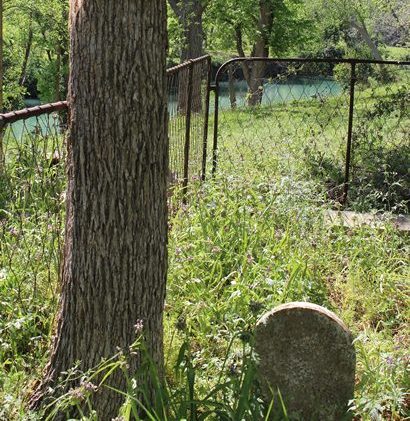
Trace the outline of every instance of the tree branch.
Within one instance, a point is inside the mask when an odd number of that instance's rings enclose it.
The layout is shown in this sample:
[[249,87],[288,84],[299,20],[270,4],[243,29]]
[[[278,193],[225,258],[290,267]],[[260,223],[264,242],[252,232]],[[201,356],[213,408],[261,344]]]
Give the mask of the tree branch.
[[[235,37],[237,50],[239,57],[246,57],[245,54],[243,47],[242,29],[241,28],[238,24],[235,28]],[[247,82],[248,86],[249,86],[251,79],[251,71],[247,62],[243,61],[242,60],[241,64],[245,79]]]
[[180,0],[168,0],[169,3],[171,7],[175,14],[179,17],[181,13],[180,6]]

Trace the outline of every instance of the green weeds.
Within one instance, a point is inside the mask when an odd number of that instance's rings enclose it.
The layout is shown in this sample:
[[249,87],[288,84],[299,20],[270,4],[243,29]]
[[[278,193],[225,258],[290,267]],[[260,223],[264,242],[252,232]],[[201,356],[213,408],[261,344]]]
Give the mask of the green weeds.
[[[116,391],[125,397],[120,416],[125,420],[140,419],[142,413],[150,420],[263,420],[271,416],[286,420],[286,402],[263,403],[259,389],[252,340],[253,326],[264,312],[281,303],[299,300],[325,305],[340,316],[354,333],[358,359],[356,393],[350,407],[358,419],[406,419],[409,415],[408,391],[410,387],[408,372],[409,324],[410,237],[388,226],[384,229],[331,227],[326,223],[325,212],[329,205],[329,189],[337,189],[343,164],[344,133],[337,128],[346,124],[346,116],[341,112],[331,118],[332,101],[345,102],[342,98],[327,99],[329,113],[318,117],[312,101],[298,106],[291,103],[293,120],[285,120],[285,110],[278,107],[276,115],[265,107],[255,111],[223,112],[217,177],[203,184],[191,183],[186,205],[173,208],[170,220],[168,291],[165,312],[165,383],[161,384],[147,354],[141,371],[130,378],[125,367],[128,352],[119,354],[89,373],[71,373],[80,379],[80,390],[70,390],[51,406],[51,414],[76,408],[85,420],[105,419],[90,406],[93,389],[89,383],[105,388],[95,375],[121,369],[126,379],[127,390]],[[30,150],[20,150],[22,159],[0,181],[0,419],[13,420],[36,419],[24,409],[24,400],[34,379],[38,379],[45,362],[58,294],[57,278],[64,218],[64,167],[49,167],[50,148],[45,147],[44,159],[30,158]],[[144,408],[144,377],[148,372],[155,379],[158,398],[153,408]],[[359,112],[381,113],[388,122],[393,117],[387,108],[373,105]],[[357,138],[371,136],[381,144],[377,134],[385,129],[374,123],[368,133],[356,133]],[[355,199],[351,205],[361,209],[383,202],[374,199],[361,202]],[[144,353],[143,341],[136,341],[135,350]],[[172,199],[175,204],[181,193],[175,188]],[[403,115],[400,127],[408,127],[408,118]],[[303,125],[308,114],[316,124]],[[388,198],[396,204],[393,193]]]

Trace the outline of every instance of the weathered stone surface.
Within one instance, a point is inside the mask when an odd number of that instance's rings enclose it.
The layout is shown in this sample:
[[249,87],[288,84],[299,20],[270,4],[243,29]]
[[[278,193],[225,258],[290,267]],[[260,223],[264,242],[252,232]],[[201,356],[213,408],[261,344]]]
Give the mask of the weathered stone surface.
[[290,418],[302,420],[338,421],[350,418],[346,414],[349,400],[353,398],[354,389],[356,357],[351,334],[344,324],[335,314],[324,308],[313,304],[296,302],[279,306],[262,317],[257,324],[255,335],[255,347],[260,359],[259,366],[259,374],[265,398],[270,402],[273,394],[276,402],[279,389]]

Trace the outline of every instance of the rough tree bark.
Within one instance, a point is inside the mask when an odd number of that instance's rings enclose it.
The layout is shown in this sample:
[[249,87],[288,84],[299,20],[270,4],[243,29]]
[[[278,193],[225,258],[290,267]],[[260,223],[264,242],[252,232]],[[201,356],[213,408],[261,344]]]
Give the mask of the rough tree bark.
[[[43,381],[31,398],[30,405],[34,409],[46,401],[49,388],[54,386],[59,375],[80,361],[80,368],[86,370],[100,363],[101,359],[115,354],[118,347],[126,349],[136,338],[134,325],[142,319],[148,347],[155,362],[161,370],[163,357],[162,324],[165,291],[167,256],[166,250],[167,222],[166,188],[168,168],[166,85],[166,0],[70,0],[70,45],[71,49],[69,90],[70,122],[66,233],[59,316],[49,362],[45,370]],[[93,404],[101,420],[109,420],[116,416],[123,397],[103,387],[94,397]],[[118,371],[107,380],[112,387],[124,389],[124,377]],[[137,369],[139,362],[135,357],[128,368],[131,374]]]
[[231,109],[236,109],[237,107],[237,100],[235,88],[234,69],[234,63],[233,65],[229,65],[228,70],[229,95],[230,101]]

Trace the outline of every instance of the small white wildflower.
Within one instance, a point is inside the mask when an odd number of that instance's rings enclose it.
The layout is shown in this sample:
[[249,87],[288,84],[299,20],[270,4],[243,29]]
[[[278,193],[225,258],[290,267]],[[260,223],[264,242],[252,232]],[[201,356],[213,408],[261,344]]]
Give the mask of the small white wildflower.
[[81,381],[80,385],[85,391],[90,392],[97,392],[98,390],[98,386],[89,381]]
[[144,326],[143,320],[140,319],[139,318],[134,326],[135,332],[138,336],[139,335],[142,333]]

